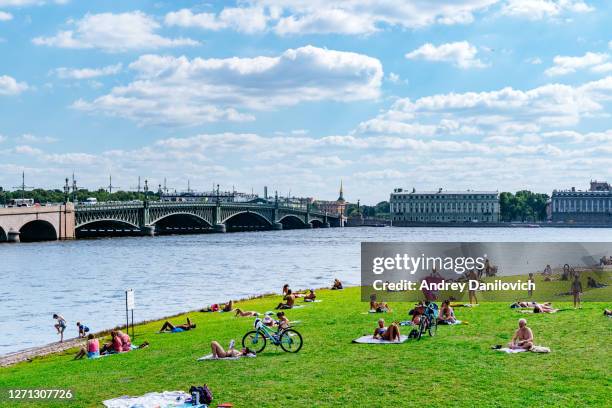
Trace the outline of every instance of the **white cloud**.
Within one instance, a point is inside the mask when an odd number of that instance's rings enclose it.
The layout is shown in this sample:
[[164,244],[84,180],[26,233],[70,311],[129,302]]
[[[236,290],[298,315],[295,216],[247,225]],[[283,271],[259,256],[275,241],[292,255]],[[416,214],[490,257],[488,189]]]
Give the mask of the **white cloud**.
[[227,120],[236,121],[253,120],[252,114],[240,110],[258,111],[293,105],[306,101],[332,100],[339,101],[354,101],[378,98],[383,74],[381,61],[361,54],[329,50],[310,46],[290,49],[275,57],[268,57],[213,59],[144,55],[130,65],[137,78],[127,85],[116,87],[108,94],[100,97],[91,102],[80,100],[74,104],[74,108],[131,119],[142,125],[194,125],[212,121]]
[[29,144],[36,143],[42,144],[53,143],[57,142],[57,139],[52,137],[46,136],[38,136],[31,134],[22,134],[18,139],[18,141]]
[[0,11],[0,22],[4,21],[8,21],[13,19],[13,15],[7,12]]
[[524,18],[532,20],[540,20],[546,18],[556,17],[566,12],[577,13],[583,13],[595,10],[582,0],[507,0],[502,9],[502,14],[512,16]]
[[0,75],[0,95],[15,95],[19,94],[28,89],[27,83],[23,82],[18,82],[12,77],[5,75]]
[[249,33],[254,33],[266,30],[268,16],[265,15],[263,8],[257,7],[251,8],[224,8],[219,14],[211,13],[194,13],[188,9],[183,9],[173,12],[168,13],[165,17],[165,24],[169,26],[194,27],[215,31],[230,28],[240,32]]
[[66,4],[70,1],[68,0],[51,0],[47,1],[43,0],[0,0],[0,7],[19,7],[35,5],[41,5],[49,3],[53,3],[61,5]]
[[534,58],[530,58],[526,59],[526,62],[533,65],[539,65],[543,63],[542,59],[538,57],[532,57]]
[[391,82],[393,83],[397,83],[400,82],[401,79],[399,75],[395,73],[391,72],[390,72],[387,79]]
[[405,57],[409,59],[419,59],[428,61],[445,62],[449,62],[458,67],[463,69],[474,68],[482,68],[487,66],[480,59],[476,58],[478,51],[475,46],[466,41],[447,43],[436,46],[430,43],[426,43],[417,49],[406,54]]
[[120,52],[132,50],[153,49],[184,46],[191,46],[200,44],[196,41],[188,38],[166,38],[156,33],[161,26],[154,18],[138,11],[116,14],[110,13],[88,14],[79,20],[69,20],[67,24],[73,27],[69,30],[59,31],[55,36],[47,37],[37,37],[32,40],[34,44],[54,47],[82,49],[98,48],[108,52]]
[[60,78],[67,79],[88,79],[118,74],[122,69],[122,64],[118,62],[118,64],[106,66],[101,68],[71,68],[61,67],[54,70],[55,74]]
[[564,75],[576,72],[578,70],[590,68],[593,72],[605,72],[610,69],[609,64],[604,64],[609,60],[610,56],[605,53],[586,52],[582,57],[556,56],[553,60],[554,66],[546,70],[545,74],[549,76],[557,76]]

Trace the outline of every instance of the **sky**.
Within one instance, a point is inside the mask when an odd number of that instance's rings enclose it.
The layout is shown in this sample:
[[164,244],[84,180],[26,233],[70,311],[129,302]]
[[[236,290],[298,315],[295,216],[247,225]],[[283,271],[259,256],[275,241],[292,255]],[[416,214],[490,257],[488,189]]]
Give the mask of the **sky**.
[[590,180],[612,180],[612,2],[591,0],[250,0],[226,1],[0,0],[0,186],[9,190],[19,185],[24,171],[28,187],[60,188],[73,172],[79,186],[92,189],[108,186],[110,174],[117,189],[136,189],[139,175],[152,189],[165,181],[171,190],[206,189],[220,183],[220,188],[262,193],[264,186],[279,193],[335,200],[342,179],[346,200],[371,204],[387,199],[394,188],[516,191],[524,189],[551,194],[553,189],[587,188]]

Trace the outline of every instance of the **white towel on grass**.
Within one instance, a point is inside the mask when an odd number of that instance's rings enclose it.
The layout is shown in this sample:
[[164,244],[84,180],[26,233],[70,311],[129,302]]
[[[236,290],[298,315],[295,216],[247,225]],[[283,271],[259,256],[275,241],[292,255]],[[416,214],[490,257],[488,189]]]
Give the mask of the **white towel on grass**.
[[400,341],[391,341],[379,339],[374,339],[372,335],[365,335],[363,336],[353,340],[353,343],[368,344],[398,344],[403,343],[408,340],[408,336],[404,335],[400,335]]
[[[130,408],[134,407],[145,408],[152,408],[161,407],[165,408],[170,407],[192,407],[191,403],[186,404],[186,400],[191,397],[188,393],[181,391],[165,391],[163,392],[151,392],[138,397],[124,396],[103,401],[104,406],[108,408]],[[199,407],[203,407],[205,405],[199,405]]]
[[245,357],[251,358],[255,358],[256,356],[255,354],[239,355],[241,356],[231,357],[217,358],[212,355],[214,354],[209,354],[204,356],[197,359],[197,361],[214,360],[236,360]]

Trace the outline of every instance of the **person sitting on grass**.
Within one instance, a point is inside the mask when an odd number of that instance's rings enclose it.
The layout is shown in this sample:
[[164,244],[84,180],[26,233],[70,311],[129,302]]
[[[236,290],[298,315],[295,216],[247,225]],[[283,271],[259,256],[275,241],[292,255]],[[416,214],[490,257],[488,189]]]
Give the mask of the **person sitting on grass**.
[[522,318],[518,321],[519,328],[514,334],[508,346],[511,349],[523,349],[528,350],[532,348],[534,339],[532,331],[527,325],[526,319]]
[[603,313],[604,315],[605,316],[612,317],[612,310],[605,309]]
[[64,332],[66,328],[67,324],[65,318],[62,316],[57,314],[53,314],[53,319],[57,320],[57,323],[53,326],[57,329],[57,334],[60,334],[60,343],[64,342],[63,341]]
[[286,317],[285,312],[281,311],[279,311],[276,316],[277,316],[278,321],[277,319],[276,325],[277,324],[279,328],[283,330],[289,327],[290,325],[289,319]]
[[233,300],[230,300],[229,302],[225,304],[223,308],[220,310],[223,312],[229,312],[233,311]]
[[109,343],[105,343],[102,347],[100,351],[102,355],[113,353],[118,353],[122,352],[123,347],[121,338],[117,336],[117,331],[113,330],[110,333],[111,338]]
[[79,322],[76,323],[78,330],[79,336],[77,337],[81,338],[85,338],[87,334],[90,330],[88,327],[83,324],[82,324]]
[[255,353],[247,348],[245,348],[239,351],[233,348],[233,343],[227,351],[216,341],[211,341],[211,349],[213,357],[217,359],[226,358],[245,356],[250,355],[254,355]]
[[239,308],[236,308],[236,311],[235,316],[238,317],[256,317],[260,314],[258,312],[252,311],[244,311]]
[[304,301],[307,302],[312,302],[316,299],[316,295],[314,289],[310,289],[308,295],[307,293],[304,297]]
[[395,321],[389,327],[385,327],[385,323],[384,319],[378,319],[378,325],[375,330],[373,336],[374,339],[379,339],[389,341],[400,341],[400,331],[399,327]]
[[331,289],[334,290],[342,290],[343,288],[343,286],[340,280],[336,278],[334,281],[333,285]]
[[441,307],[440,314],[438,318],[439,322],[443,324],[454,324],[456,321],[453,308],[450,305],[450,300],[446,300],[442,303]]
[[278,309],[289,309],[293,308],[295,301],[295,297],[292,293],[291,289],[287,290],[287,295],[283,298],[285,302],[286,303],[279,303],[279,305],[275,308]]
[[74,358],[75,360],[83,358],[86,354],[89,359],[94,359],[100,357],[100,352],[99,339],[95,338],[93,334],[89,334],[87,337],[88,339],[86,347],[81,348],[77,354]]
[[282,290],[282,296],[286,296],[288,291],[290,290],[289,284],[284,284]]
[[370,310],[374,311],[377,313],[384,313],[390,311],[390,308],[389,308],[387,303],[383,302],[377,302],[376,299],[376,294],[372,294],[370,297]]
[[186,331],[188,331],[196,328],[196,324],[191,323],[190,319],[187,316],[187,323],[185,324],[175,326],[168,321],[165,321],[165,322],[159,331],[160,333],[165,332],[169,332],[176,333]]

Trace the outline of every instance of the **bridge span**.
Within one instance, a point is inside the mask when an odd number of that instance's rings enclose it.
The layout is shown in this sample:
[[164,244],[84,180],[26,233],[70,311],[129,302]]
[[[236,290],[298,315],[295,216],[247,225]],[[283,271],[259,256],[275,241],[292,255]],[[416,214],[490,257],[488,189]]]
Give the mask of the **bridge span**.
[[[114,236],[155,235],[247,231],[342,227],[345,219],[339,214],[330,214],[319,211],[310,205],[300,206],[290,206],[279,203],[247,203],[225,202],[212,203],[198,202],[168,202],[147,201],[143,202],[84,204],[74,206],[70,204],[53,207],[37,207],[0,209],[0,241],[16,242],[46,240]],[[37,230],[26,229],[26,234],[22,231],[29,221],[36,221]]]

